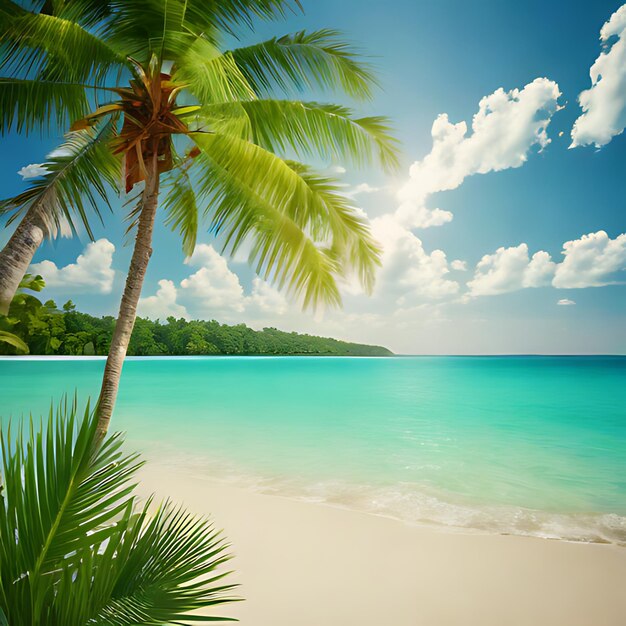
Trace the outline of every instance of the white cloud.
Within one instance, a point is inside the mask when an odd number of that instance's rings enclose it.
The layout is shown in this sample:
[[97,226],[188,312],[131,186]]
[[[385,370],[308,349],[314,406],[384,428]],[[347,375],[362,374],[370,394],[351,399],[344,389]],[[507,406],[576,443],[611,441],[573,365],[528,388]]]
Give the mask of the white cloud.
[[181,287],[187,297],[193,298],[197,306],[211,315],[217,315],[222,312],[240,312],[244,311],[243,289],[236,274],[229,269],[226,261],[212,246],[205,244],[199,244],[192,255],[184,263],[201,268],[193,274],[181,281]]
[[345,195],[350,198],[353,198],[361,194],[369,194],[378,192],[382,190],[382,188],[373,186],[366,182],[363,182],[349,189],[345,193]]
[[438,250],[428,253],[424,250],[422,242],[418,237],[403,227],[390,214],[374,219],[371,224],[373,235],[383,245],[382,266],[377,277],[374,297],[382,297],[383,303],[391,300],[402,307],[409,303],[426,299],[438,299],[456,294],[460,284],[445,277],[450,271],[445,252]]
[[[603,26],[600,32],[600,39],[605,47],[590,69],[591,88],[580,93],[579,100],[583,113],[575,122],[571,132],[572,140],[571,147],[593,144],[600,147],[610,142],[613,137],[622,133],[626,125],[626,5],[622,5]],[[608,42],[615,35],[618,39],[610,46]]]
[[561,299],[557,301],[557,305],[560,306],[572,306],[576,304],[576,302],[570,299]]
[[254,277],[251,294],[247,299],[247,308],[256,308],[260,313],[274,315],[282,315],[286,313],[288,309],[288,303],[285,297],[282,293],[272,286],[258,277]]
[[115,273],[112,267],[112,260],[115,247],[109,240],[102,238],[87,245],[82,254],[78,256],[76,262],[60,268],[52,261],[47,260],[31,265],[29,271],[34,274],[40,274],[44,279],[48,287],[63,288],[65,292],[86,291],[107,294],[111,292]]
[[473,279],[467,283],[469,296],[496,295],[531,287],[552,286],[556,288],[583,288],[604,286],[616,282],[615,274],[626,268],[626,234],[622,234],[612,240],[604,230],[582,236],[582,238],[564,243],[562,254],[564,258],[562,262],[555,263],[547,251],[538,251],[530,258],[527,244],[523,243],[515,247],[500,248],[493,254],[483,256],[477,265]]
[[165,320],[168,316],[190,318],[185,307],[177,303],[177,290],[175,284],[170,280],[163,280],[158,281],[159,287],[155,295],[139,299],[138,310],[138,314],[143,317],[147,317],[151,319],[158,319]]
[[553,114],[558,108],[557,102],[560,92],[557,84],[546,78],[538,78],[521,89],[514,89],[506,92],[501,88],[480,100],[478,112],[473,117],[471,135],[467,136],[468,128],[464,121],[453,125],[445,113],[438,116],[432,127],[433,146],[430,153],[422,160],[414,163],[410,169],[410,179],[399,192],[401,204],[396,213],[398,220],[408,228],[422,228],[441,225],[452,220],[452,214],[448,211],[426,208],[426,200],[431,194],[458,188],[467,176],[520,167],[527,160],[530,150],[537,145],[540,151],[550,143],[546,130]]
[[178,288],[172,280],[163,279],[159,281],[159,288],[155,295],[142,298],[139,306],[140,314],[154,319],[158,318],[163,319],[170,315],[177,317],[212,318],[228,321],[245,321],[252,323],[260,319],[267,320],[274,316],[282,316],[288,311],[288,303],[283,294],[259,277],[253,279],[250,294],[246,294],[237,274],[231,271],[226,260],[210,245],[200,243],[185,263],[198,269],[180,282]]
[[[411,230],[436,226],[450,222],[453,218],[451,211],[427,207],[427,200],[432,194],[459,187],[468,176],[522,166],[533,148],[541,150],[549,144],[547,129],[553,114],[558,108],[559,89],[556,83],[545,78],[538,78],[524,87],[506,92],[501,88],[482,99],[473,118],[469,135],[466,123],[452,124],[444,113],[434,121],[432,128],[433,147],[428,155],[411,166],[409,180],[398,193],[401,204],[395,211],[371,220],[372,234],[383,246],[382,262],[370,308],[379,311],[400,307],[404,310],[430,302],[453,298],[460,290],[459,282],[449,278],[450,271],[467,271],[467,263],[459,259],[449,261],[442,250],[426,251],[421,240]],[[516,277],[503,276],[505,268],[499,268],[500,260],[482,277],[482,268],[474,282],[475,293],[500,292],[516,289],[516,281],[527,286],[549,281],[554,264],[541,253],[532,262],[527,258],[521,261],[524,275]],[[377,190],[364,182],[348,193],[371,192]],[[352,296],[360,293],[355,284],[349,282],[343,290]]]
[[[550,141],[546,130],[552,115],[558,108],[557,100],[560,94],[557,84],[545,78],[539,78],[524,87],[506,92],[501,88],[482,99],[472,122],[472,132],[468,135],[467,123],[452,124],[444,113],[435,120],[432,127],[433,147],[427,156],[411,166],[409,180],[398,193],[401,204],[395,211],[371,220],[372,233],[383,247],[382,263],[370,307],[379,311],[395,306],[405,310],[428,302],[453,298],[460,290],[460,283],[449,278],[450,271],[467,271],[467,263],[459,259],[449,261],[442,250],[426,251],[421,241],[411,229],[434,227],[450,222],[454,217],[450,211],[425,206],[431,194],[459,187],[467,176],[521,166],[534,146],[542,150]],[[528,269],[526,281],[530,283],[540,281],[543,258],[540,254]],[[364,182],[348,193],[371,192],[378,190]],[[361,293],[353,283],[348,283],[343,290],[352,295]],[[477,280],[476,289],[481,290]]]
[[449,211],[438,208],[431,209],[424,206],[420,206],[411,202],[403,202],[398,209],[395,215],[398,222],[405,225],[411,229],[424,229],[443,225],[453,220],[453,213]]
[[44,175],[48,173],[48,169],[46,168],[45,164],[38,164],[34,163],[23,167],[17,172],[24,180],[32,178],[36,178]]
[[523,287],[539,287],[548,285],[554,274],[556,265],[552,260],[550,254],[544,251],[540,251],[535,253],[529,263],[524,275],[523,282]]
[[470,296],[481,296],[496,295],[513,291],[528,287],[537,287],[549,285],[554,274],[555,264],[551,259],[549,254],[543,251],[537,252],[530,259],[527,244],[523,243],[515,247],[500,248],[493,254],[483,256],[477,265],[473,279],[467,283]]
[[584,235],[580,239],[566,242],[563,247],[564,261],[558,265],[553,285],[558,288],[579,288],[603,286],[611,283],[613,274],[626,268],[626,234],[622,234],[612,240],[604,230]]

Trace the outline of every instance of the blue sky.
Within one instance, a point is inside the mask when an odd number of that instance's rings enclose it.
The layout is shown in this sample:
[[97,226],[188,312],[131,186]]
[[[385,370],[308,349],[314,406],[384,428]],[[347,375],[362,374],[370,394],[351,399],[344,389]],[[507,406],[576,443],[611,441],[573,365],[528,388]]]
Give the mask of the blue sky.
[[[402,353],[626,353],[626,239],[618,237],[626,232],[626,137],[618,132],[626,122],[626,57],[619,46],[626,46],[626,9],[612,20],[603,50],[612,56],[602,64],[603,75],[591,94],[588,116],[578,124],[577,147],[570,149],[573,125],[583,112],[577,98],[591,87],[590,70],[602,52],[600,33],[622,2],[486,1],[391,2],[304,0],[306,14],[291,17],[284,23],[265,24],[244,40],[251,41],[302,29],[337,28],[373,57],[383,87],[372,102],[358,107],[363,112],[389,115],[402,143],[402,169],[392,177],[374,169],[358,171],[343,163],[319,165],[344,169],[346,189],[373,222],[374,233],[384,240],[386,255],[374,296],[370,298],[345,285],[343,311],[308,314],[259,279],[238,259],[220,260],[205,235],[195,257],[186,265],[177,238],[159,224],[141,312],[162,318],[169,313],[305,331],[382,344]],[[119,209],[96,232],[96,238],[108,241],[90,249],[77,268],[72,267],[89,242],[86,238],[45,243],[36,258],[39,272],[50,275],[49,296],[61,302],[70,297],[84,310],[97,314],[115,313],[130,254]],[[21,138],[10,136],[2,139],[1,164],[3,196],[11,195],[25,186],[17,170],[30,163],[41,163],[58,138]],[[472,118],[486,96],[484,126],[472,130]],[[88,266],[100,271],[92,285],[81,284],[81,270]],[[439,145],[431,133],[434,121],[445,112],[449,120],[439,119]],[[466,122],[465,136],[457,125]]]

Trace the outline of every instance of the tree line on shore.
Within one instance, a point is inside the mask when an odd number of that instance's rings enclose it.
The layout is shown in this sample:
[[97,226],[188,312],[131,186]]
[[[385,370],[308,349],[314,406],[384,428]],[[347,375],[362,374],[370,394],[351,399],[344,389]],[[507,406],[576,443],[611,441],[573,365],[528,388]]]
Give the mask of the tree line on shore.
[[[312,355],[345,356],[388,356],[393,354],[384,347],[345,342],[340,340],[268,328],[258,331],[243,324],[232,325],[222,324],[214,320],[206,321],[169,317],[163,322],[139,317],[136,321],[127,353],[134,356],[178,355]],[[111,316],[97,317],[78,311],[70,299],[60,309],[52,299],[44,302],[29,294],[21,293],[12,303],[8,319],[11,331],[27,345],[31,355],[108,355],[116,318]],[[0,343],[0,354],[12,354],[19,352],[13,345]]]

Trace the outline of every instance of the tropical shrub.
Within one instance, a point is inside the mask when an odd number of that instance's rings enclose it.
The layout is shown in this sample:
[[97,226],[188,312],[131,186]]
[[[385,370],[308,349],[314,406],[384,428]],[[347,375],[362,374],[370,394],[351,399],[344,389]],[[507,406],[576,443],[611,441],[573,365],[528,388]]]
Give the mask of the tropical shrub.
[[226,619],[193,614],[197,610],[233,601],[231,584],[223,584],[221,566],[228,558],[224,539],[211,523],[167,502],[155,507],[151,499],[140,506],[134,493],[134,475],[142,463],[137,454],[124,453],[119,432],[105,438],[97,449],[93,445],[97,422],[88,405],[81,417],[76,402],[63,401],[39,424],[4,424],[0,431],[2,482],[0,493],[0,626],[91,626],[188,624]]

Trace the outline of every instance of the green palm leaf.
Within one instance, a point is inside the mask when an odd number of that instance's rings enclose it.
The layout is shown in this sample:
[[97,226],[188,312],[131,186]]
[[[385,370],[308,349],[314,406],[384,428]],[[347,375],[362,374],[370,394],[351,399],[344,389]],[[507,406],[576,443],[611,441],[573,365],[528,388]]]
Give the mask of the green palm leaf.
[[111,13],[112,8],[110,0],[72,0],[68,2],[55,3],[55,14],[60,18],[73,21],[79,24],[85,28],[93,27],[103,22]]
[[312,192],[322,199],[330,214],[334,215],[333,221],[341,222],[340,231],[336,236],[332,250],[333,255],[338,261],[339,266],[344,268],[344,274],[354,273],[357,279],[367,293],[371,293],[374,286],[376,269],[380,266],[382,250],[379,244],[372,237],[367,219],[354,208],[343,192],[343,188],[331,177],[319,174],[307,165],[287,160],[289,167],[298,173]]
[[28,354],[29,352],[29,348],[27,344],[17,336],[14,334],[6,331],[0,330],[0,342],[5,343],[14,347],[19,353]]
[[186,24],[199,32],[205,32],[210,29],[217,29],[230,34],[236,34],[239,27],[244,26],[248,28],[253,28],[256,19],[268,20],[283,17],[288,12],[294,12],[302,9],[299,0],[231,0],[227,1],[219,0],[187,0],[185,17]]
[[[283,16],[289,11],[301,8],[298,0],[188,0],[184,2],[153,0],[109,0],[108,4],[116,19],[107,25],[106,36],[125,42],[127,46],[133,45],[142,46],[150,39],[154,50],[163,46],[163,37],[168,39],[175,30],[208,35],[217,31],[235,35],[241,27],[252,28],[256,19],[272,19]],[[163,50],[169,50],[166,40]]]
[[209,522],[165,503],[152,513],[151,498],[140,512],[133,512],[132,478],[140,463],[137,456],[122,453],[119,433],[107,438],[96,451],[93,444],[97,421],[88,408],[80,419],[75,403],[62,402],[55,414],[51,412],[43,430],[36,427],[32,421],[28,432],[3,428],[0,437],[2,456],[2,488],[0,492],[0,621],[14,626],[43,625],[101,626],[174,624],[224,620],[189,613],[231,601],[232,584],[224,584],[222,566],[228,559],[226,542]]
[[10,0],[0,0],[0,43],[3,47],[4,60],[0,65],[0,70],[9,74],[23,76],[26,68],[29,74],[37,74],[51,81],[61,81],[67,83],[101,82],[110,70],[125,63],[125,57],[117,53],[102,39],[90,32],[74,21],[56,16],[26,11]]
[[[217,132],[227,132],[229,128],[223,121],[229,121],[236,135],[247,139],[272,152],[284,152],[290,148],[295,150],[299,155],[346,160],[361,166],[378,160],[385,168],[392,169],[398,166],[397,141],[392,137],[388,121],[381,117],[356,118],[349,108],[337,105],[295,101],[263,99],[205,106],[185,117],[188,122],[195,119],[197,124],[210,129],[214,126]],[[240,120],[247,120],[243,125]]]
[[235,600],[229,593],[237,586],[220,582],[229,572],[216,572],[230,557],[226,552],[228,545],[208,520],[195,517],[181,509],[165,503],[156,512],[152,519],[147,522],[148,508],[137,518],[133,527],[123,537],[117,549],[125,557],[112,560],[107,567],[108,578],[104,583],[113,587],[108,591],[109,599],[97,612],[92,623],[102,626],[169,624],[183,620],[187,623],[226,620],[204,615],[189,615],[189,611],[210,607]]
[[352,97],[368,100],[372,95],[372,87],[377,83],[370,66],[360,61],[358,51],[343,41],[338,31],[325,29],[308,33],[304,31],[233,50],[234,59],[257,94],[274,94],[276,87],[286,93],[294,89],[298,91],[317,88],[343,91]]
[[174,0],[167,1],[159,0],[110,0],[111,18],[105,21],[101,28],[101,37],[116,49],[124,50],[125,55],[143,64],[147,64],[154,53],[162,61],[175,59],[193,39],[192,34],[184,24],[185,3]]
[[190,257],[196,245],[198,230],[199,212],[193,183],[187,168],[181,168],[180,172],[170,183],[163,204],[163,208],[166,214],[165,223],[181,235],[184,253]]
[[109,7],[115,18],[107,22],[102,30],[104,38],[141,62],[147,62],[152,54],[156,52],[160,59],[177,61],[188,45],[201,36],[215,45],[222,39],[222,33],[235,34],[240,27],[252,27],[254,18],[269,19],[282,16],[289,10],[300,7],[298,0],[291,2],[287,0],[188,0],[184,2],[173,0],[166,2],[159,0],[110,0]]
[[341,269],[327,247],[320,246],[310,237],[305,228],[265,199],[245,180],[232,175],[223,165],[207,156],[203,177],[202,193],[209,205],[207,212],[211,230],[223,239],[222,252],[233,254],[246,242],[252,244],[248,260],[258,274],[265,279],[274,281],[280,288],[286,287],[293,295],[302,297],[304,307],[313,307],[321,303],[338,306],[341,300],[335,277]]
[[[309,178],[300,174],[312,170],[296,167],[269,151],[253,143],[228,135],[204,133],[194,133],[192,137],[205,156],[217,163],[231,176],[245,182],[266,202],[284,213],[300,226],[310,232],[311,236],[318,241],[326,241],[329,237],[340,243],[344,241],[351,235],[356,222],[361,222],[350,205],[348,199],[340,193],[340,187],[329,178],[324,178],[325,186],[312,187]],[[202,181],[198,183],[202,190]],[[254,173],[263,172],[261,176]],[[318,193],[323,189],[325,193]]]
[[32,421],[26,434],[20,427],[14,436],[10,430],[0,433],[4,493],[0,505],[0,533],[2,548],[0,552],[0,597],[7,600],[2,606],[10,623],[19,623],[13,612],[30,613],[34,620],[49,600],[51,591],[47,581],[54,577],[60,565],[68,556],[99,544],[114,533],[110,523],[130,502],[129,495],[133,487],[128,481],[140,464],[136,455],[125,456],[120,452],[121,441],[119,436],[110,437],[95,454],[92,447],[96,422],[90,418],[88,407],[83,420],[79,419],[76,404],[63,402],[55,414],[51,409],[44,431],[36,428]]
[[0,133],[4,134],[11,130],[28,133],[34,130],[46,131],[53,128],[67,128],[71,122],[84,116],[90,109],[85,87],[79,84],[31,79],[5,78],[0,77]]
[[115,120],[110,120],[96,127],[70,133],[66,137],[65,142],[55,149],[45,165],[48,172],[40,178],[33,181],[28,189],[15,197],[0,202],[0,213],[14,212],[8,222],[18,219],[34,205],[39,204],[49,223],[48,231],[53,232],[58,229],[64,217],[75,230],[75,218],[79,218],[86,229],[89,236],[93,238],[89,222],[88,208],[100,217],[99,202],[108,203],[107,186],[116,189],[120,176],[120,160],[111,153],[108,143],[115,134]]
[[[336,184],[329,178],[317,175],[302,165],[285,161],[255,145],[235,138],[212,134],[194,134],[194,139],[204,152],[198,159],[201,172],[197,177],[197,187],[209,206],[210,229],[223,237],[224,249],[233,254],[246,241],[254,241],[250,259],[258,274],[297,294],[302,294],[304,306],[314,306],[324,302],[337,305],[340,300],[334,276],[354,269],[366,288],[371,286],[380,251],[369,235],[367,225],[351,206]],[[263,171],[263,176],[250,176],[253,171]]]
[[222,53],[204,38],[200,37],[188,42],[178,57],[177,63],[176,80],[178,84],[185,85],[188,90],[200,102],[208,103],[217,102],[235,102],[252,99],[256,97],[246,78],[237,65],[230,53]]

